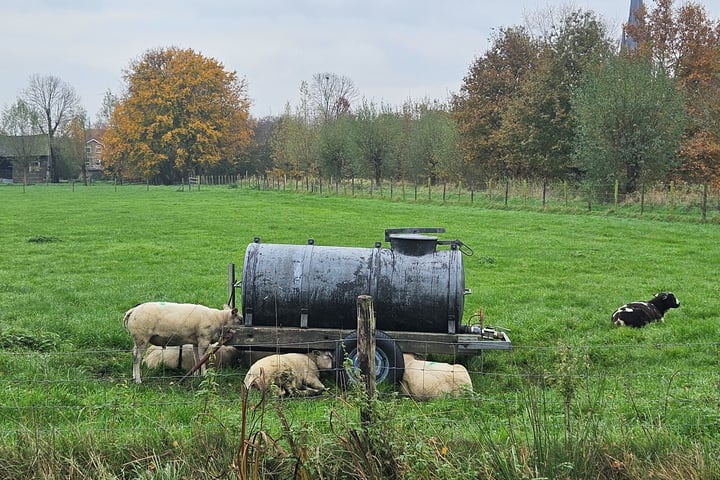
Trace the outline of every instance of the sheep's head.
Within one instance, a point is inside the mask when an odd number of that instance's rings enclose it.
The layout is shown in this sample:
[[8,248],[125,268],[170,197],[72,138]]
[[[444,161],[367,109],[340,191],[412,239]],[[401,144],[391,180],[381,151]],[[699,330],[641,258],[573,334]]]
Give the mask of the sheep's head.
[[310,354],[312,358],[316,364],[319,370],[328,370],[333,368],[333,356],[331,352],[325,351],[321,351],[315,350]]
[[234,326],[241,326],[243,323],[243,317],[239,312],[237,308],[231,308],[225,304],[223,310],[228,313],[228,316],[226,317],[225,326],[231,327]]

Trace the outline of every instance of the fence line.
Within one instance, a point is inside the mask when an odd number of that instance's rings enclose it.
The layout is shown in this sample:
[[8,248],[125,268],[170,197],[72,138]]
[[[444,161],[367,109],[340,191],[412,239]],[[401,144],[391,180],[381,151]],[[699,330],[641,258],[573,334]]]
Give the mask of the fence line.
[[[720,342],[675,343],[644,345],[639,344],[554,346],[540,345],[514,345],[511,351],[486,351],[477,356],[430,355],[431,358],[452,363],[465,363],[476,381],[482,382],[487,379],[522,380],[529,384],[536,383],[537,378],[554,379],[561,377],[580,379],[604,379],[615,381],[633,379],[646,379],[667,380],[669,375],[681,376],[686,385],[694,378],[699,384],[715,382],[720,378],[707,379],[707,370],[674,370],[671,365],[649,367],[647,371],[626,371],[619,367],[602,364],[616,358],[648,355],[671,348],[674,356],[682,352],[704,352],[714,361],[707,369],[716,368]],[[57,378],[52,376],[53,370],[41,371],[29,380],[23,368],[18,368],[18,375],[11,369],[5,370],[0,378],[0,398],[5,397],[5,401],[0,403],[0,411],[14,408],[7,400],[18,387],[53,386],[68,387],[94,385],[99,387],[115,385],[131,381],[131,350],[119,349],[85,350],[67,352],[20,352],[0,351],[0,361],[13,365],[26,365],[34,360],[44,363],[82,365],[82,358],[93,359],[89,364],[118,362],[118,358],[126,370],[125,374],[116,375]],[[552,364],[556,369],[552,371],[531,372],[521,359],[540,354],[545,360],[558,358],[563,351],[575,352],[579,355],[591,356],[597,353],[613,353],[609,359],[591,360],[584,366],[577,362],[571,365]],[[142,377],[160,384],[164,381],[171,383],[182,377],[184,373],[167,367],[149,372],[143,365],[147,374]],[[227,380],[242,380],[245,371],[249,366],[249,361],[245,360],[244,364],[219,370],[216,375]],[[492,367],[485,368],[484,356],[492,355]],[[306,342],[301,342],[299,349],[313,350]],[[720,390],[716,390],[714,397],[720,401]],[[188,389],[194,388],[190,382]]]
[[625,211],[636,214],[689,215],[716,220],[720,217],[720,190],[717,186],[697,185],[680,182],[660,183],[640,191],[628,194],[620,192],[617,185],[597,186],[592,187],[592,200],[587,186],[562,182],[546,183],[521,180],[509,180],[502,182],[488,182],[475,188],[462,183],[441,182],[433,184],[426,179],[417,179],[413,181],[398,181],[384,180],[379,184],[364,178],[339,179],[316,177],[291,178],[253,175],[224,175],[220,176],[198,176],[199,183],[206,185],[228,185],[259,190],[285,191],[309,194],[379,198],[402,201],[438,202],[452,204],[498,205],[508,207],[516,207],[589,211]]
[[[462,182],[452,183],[447,182],[433,184],[420,178],[413,181],[398,181],[384,180],[379,184],[367,179],[330,179],[310,177],[290,179],[256,175],[200,175],[183,180],[177,191],[202,191],[201,186],[226,186],[266,191],[276,191],[300,193],[324,196],[347,196],[359,198],[380,198],[395,201],[472,205],[491,207],[530,209],[549,211],[594,212],[635,216],[648,215],[664,218],[696,218],[702,221],[720,222],[720,185],[697,185],[678,182],[656,184],[651,188],[629,194],[621,193],[612,185],[606,186],[601,194],[598,187],[590,186],[593,191],[590,197],[588,186],[560,182],[545,185],[541,183],[522,180],[510,180],[506,182],[489,182],[477,187],[469,187]],[[124,181],[124,185],[138,182]],[[149,189],[151,184],[143,183]]]

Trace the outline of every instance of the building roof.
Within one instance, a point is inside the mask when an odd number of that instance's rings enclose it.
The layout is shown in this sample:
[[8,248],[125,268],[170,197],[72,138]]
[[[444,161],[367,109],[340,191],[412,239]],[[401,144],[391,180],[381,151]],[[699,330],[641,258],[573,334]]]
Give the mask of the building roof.
[[42,134],[27,136],[12,136],[0,135],[0,157],[5,157],[9,158],[23,156],[39,157],[48,155],[48,140],[46,135]]

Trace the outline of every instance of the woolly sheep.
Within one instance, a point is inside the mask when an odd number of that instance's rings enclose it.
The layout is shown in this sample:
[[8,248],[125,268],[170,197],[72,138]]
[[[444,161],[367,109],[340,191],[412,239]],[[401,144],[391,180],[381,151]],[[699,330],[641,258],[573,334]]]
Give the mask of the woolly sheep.
[[[144,357],[143,362],[149,369],[155,369],[165,366],[165,367],[187,371],[191,370],[195,364],[192,344],[186,344],[182,346],[173,346],[163,347],[154,345],[150,345],[147,350]],[[208,360],[207,364],[219,368],[235,365],[238,361],[240,356],[240,351],[234,347],[224,345],[219,347],[212,357]],[[212,349],[215,343],[208,348]]]
[[456,395],[464,391],[472,391],[472,383],[467,369],[463,365],[426,361],[419,359],[413,354],[404,353],[405,366],[402,380],[400,385],[402,393],[406,394],[417,400],[424,401],[447,395]]
[[[140,368],[141,359],[148,345],[166,346],[193,345],[193,358],[196,365],[205,353],[209,345],[219,339],[227,329],[241,325],[243,319],[238,314],[236,309],[227,308],[220,310],[200,305],[163,302],[147,302],[134,307],[126,312],[123,319],[123,324],[133,338],[133,378],[136,383],[141,383]],[[204,364],[200,372],[205,373]]]
[[279,389],[279,395],[317,394],[327,389],[319,379],[319,370],[327,370],[332,368],[333,362],[332,354],[327,352],[314,351],[308,354],[297,353],[275,354],[260,359],[251,366],[244,379],[244,385],[248,390],[254,387],[264,392],[274,385]]

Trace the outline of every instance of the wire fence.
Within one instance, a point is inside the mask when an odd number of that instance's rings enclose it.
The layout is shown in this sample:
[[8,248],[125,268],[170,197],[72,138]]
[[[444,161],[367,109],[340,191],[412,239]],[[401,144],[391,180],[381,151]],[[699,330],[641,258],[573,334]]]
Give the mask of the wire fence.
[[[574,423],[592,417],[612,426],[620,421],[639,429],[668,429],[681,435],[720,435],[720,372],[717,368],[720,342],[640,345],[516,346],[510,351],[487,351],[475,357],[429,356],[433,362],[464,363],[472,380],[473,390],[460,390],[457,395],[418,403],[387,384],[380,390],[379,399],[393,401],[405,398],[409,403],[394,414],[401,418],[412,418],[419,409],[432,412],[448,427],[467,432],[480,426],[468,424],[468,414],[486,418],[490,414],[501,423],[509,421],[532,429],[533,409],[539,410],[545,423],[563,425],[563,417],[570,416]],[[183,382],[184,371],[165,366],[154,370],[143,369],[143,386],[134,385],[130,374],[131,352],[124,350],[94,350],[67,352],[0,352],[0,437],[10,442],[23,432],[37,435],[71,433],[89,430],[140,435],[164,429],[177,434],[190,430],[207,406],[208,398],[220,409],[238,413],[243,393],[242,381],[249,365],[247,358],[234,365],[216,370],[211,380],[196,377]],[[306,420],[326,424],[328,411],[344,403],[347,392],[337,387],[331,373],[320,378],[330,390],[317,397],[290,398],[283,400],[289,406],[312,402],[325,413]],[[673,366],[672,358],[692,358],[692,363],[678,362],[682,367]],[[638,361],[646,363],[648,369],[636,369]]]
[[[342,196],[360,198],[378,198],[393,201],[451,204],[497,208],[516,208],[566,212],[591,212],[672,219],[684,218],[693,221],[720,223],[720,186],[713,184],[693,184],[682,182],[658,183],[630,193],[621,192],[617,183],[605,185],[592,185],[563,182],[544,183],[535,181],[512,179],[497,181],[489,181],[477,186],[469,186],[461,182],[432,182],[427,179],[374,181],[362,178],[340,179],[317,177],[294,178],[236,174],[238,175],[201,175],[185,178],[176,186],[178,191],[199,191],[204,188],[220,186],[267,191],[291,192],[323,196]],[[107,182],[92,181],[90,185]],[[124,185],[138,182],[124,181]],[[71,182],[74,191],[77,182]],[[144,183],[148,189],[154,185]],[[121,184],[115,184],[117,190]]]
[[575,184],[567,182],[542,183],[534,181],[511,179],[493,182],[488,181],[479,186],[474,187],[458,182],[432,182],[428,179],[419,178],[409,181],[383,180],[379,183],[363,178],[340,179],[317,177],[296,178],[263,176],[222,175],[193,177],[193,183],[188,182],[188,189],[198,189],[202,186],[231,185],[242,188],[297,192],[309,194],[377,198],[402,201],[531,208],[551,210],[618,212],[641,215],[683,216],[713,221],[720,221],[720,188],[715,185],[700,185],[681,182],[659,183],[628,193],[622,193],[618,184],[598,185]]

